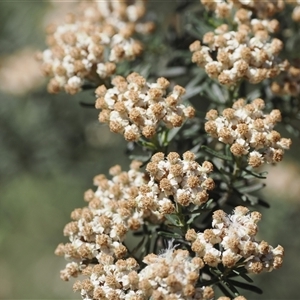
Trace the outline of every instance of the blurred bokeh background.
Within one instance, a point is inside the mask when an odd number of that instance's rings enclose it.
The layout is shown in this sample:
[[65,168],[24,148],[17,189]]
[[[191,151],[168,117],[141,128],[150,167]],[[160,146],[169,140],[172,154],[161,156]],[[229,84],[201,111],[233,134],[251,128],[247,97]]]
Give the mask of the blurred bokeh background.
[[66,265],[64,259],[55,256],[54,251],[58,243],[66,241],[62,233],[63,227],[70,219],[70,213],[74,208],[83,206],[83,191],[92,187],[93,177],[100,173],[106,173],[108,168],[116,163],[127,164],[124,152],[126,145],[121,137],[111,135],[107,127],[100,124],[97,120],[98,111],[80,106],[79,101],[94,103],[94,95],[90,91],[74,97],[66,94],[49,95],[46,90],[46,83],[40,71],[39,64],[34,58],[37,51],[45,48],[45,28],[48,23],[61,19],[68,12],[72,11],[73,2],[7,2],[0,1],[0,8],[0,89],[0,269],[0,299],[79,299],[80,295],[75,295],[72,290],[72,284],[61,282],[58,271]]
[[[59,272],[65,265],[64,259],[53,255],[58,242],[66,242],[62,232],[64,226],[70,219],[70,213],[75,208],[84,206],[83,197],[84,191],[92,187],[92,179],[96,174],[105,173],[111,165],[120,164],[126,168],[128,161],[125,153],[126,145],[121,136],[110,133],[106,126],[100,125],[97,120],[97,110],[80,106],[79,102],[94,103],[93,92],[85,92],[75,96],[63,94],[51,95],[46,92],[46,81],[41,75],[38,64],[34,58],[36,51],[45,48],[45,28],[48,23],[63,17],[65,13],[72,11],[73,2],[0,1],[0,199],[0,299],[80,299],[80,295],[73,293],[71,283],[62,282],[59,277]],[[260,237],[273,245],[282,244],[286,251],[284,266],[274,273],[257,276],[254,281],[265,291],[261,297],[250,293],[247,299],[300,299],[299,293],[300,207],[300,173],[298,143],[294,137],[293,149],[283,162],[275,167],[270,167],[264,197],[271,205],[271,209],[261,209],[264,218],[260,224]]]

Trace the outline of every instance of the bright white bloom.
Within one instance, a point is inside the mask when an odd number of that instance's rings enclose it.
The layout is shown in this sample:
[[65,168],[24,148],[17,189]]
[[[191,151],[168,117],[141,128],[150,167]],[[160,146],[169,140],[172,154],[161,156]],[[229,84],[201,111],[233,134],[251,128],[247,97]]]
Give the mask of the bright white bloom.
[[205,124],[205,129],[207,133],[216,138],[223,143],[231,145],[230,149],[234,156],[239,156],[248,155],[248,164],[253,167],[259,167],[263,162],[272,163],[276,163],[282,160],[283,156],[284,150],[289,149],[291,145],[291,140],[286,138],[281,138],[280,134],[274,130],[275,124],[281,120],[281,116],[280,111],[276,109],[272,110],[270,114],[264,114],[263,110],[265,105],[263,99],[256,99],[247,105],[244,99],[240,99],[234,103],[232,108],[228,108],[223,111],[221,117],[216,110],[210,110],[206,115],[207,122]]
[[213,296],[213,292],[210,287],[200,288],[196,288],[196,283],[200,275],[200,270],[203,265],[201,260],[190,257],[188,251],[180,249],[176,250],[169,244],[169,248],[159,255],[151,254],[145,257],[143,261],[148,265],[139,272],[139,280],[142,284],[140,286],[144,296],[154,296],[156,300],[159,295],[166,297],[167,296],[172,296],[172,299],[200,299],[198,300],[211,299]]
[[131,73],[126,79],[120,76],[115,77],[112,82],[113,87],[107,90],[104,85],[100,86],[96,91],[98,98],[96,102],[96,108],[101,109],[98,121],[108,123],[111,131],[123,134],[127,141],[137,141],[142,136],[151,139],[156,133],[156,131],[160,124],[163,124],[169,128],[180,127],[186,119],[194,117],[194,108],[183,106],[181,97],[185,92],[184,88],[177,85],[173,89],[168,95],[167,90],[169,83],[165,78],[159,78],[155,84],[146,82],[145,78],[136,73]]
[[[116,1],[82,1],[79,5],[76,16],[74,15],[68,17],[66,22],[56,27],[49,27],[48,38],[49,49],[40,54],[40,59],[43,63],[42,68],[45,75],[52,78],[48,86],[49,91],[55,93],[63,89],[70,94],[74,94],[81,90],[81,88],[85,82],[92,82],[98,84],[101,80],[109,77],[116,72],[116,63],[125,60],[132,60],[142,53],[142,46],[140,42],[131,37],[137,32],[148,34],[153,28],[152,22],[142,23],[138,21],[145,13],[145,5],[144,1],[134,1],[129,6],[129,3]],[[130,6],[128,13],[126,10]],[[76,77],[76,82],[72,79]],[[135,18],[135,22],[131,21]]]
[[244,261],[243,264],[248,271],[254,273],[259,273],[265,271],[271,271],[278,268],[282,265],[284,250],[280,245],[274,248],[264,241],[257,241],[255,238],[258,231],[257,223],[261,220],[261,214],[258,212],[251,212],[245,207],[237,206],[231,215],[225,213],[223,210],[214,211],[212,225],[213,229],[208,229],[203,232],[197,233],[193,230],[189,230],[186,235],[186,239],[192,241],[192,249],[199,258],[203,259],[204,263],[210,266],[214,267],[221,263],[226,267],[233,268],[243,257]]

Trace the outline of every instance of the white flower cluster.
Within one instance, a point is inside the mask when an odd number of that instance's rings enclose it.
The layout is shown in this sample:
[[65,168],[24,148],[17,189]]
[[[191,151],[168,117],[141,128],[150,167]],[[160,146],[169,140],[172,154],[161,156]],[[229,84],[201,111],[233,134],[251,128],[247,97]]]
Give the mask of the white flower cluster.
[[250,273],[260,273],[264,271],[271,271],[280,268],[282,264],[284,252],[283,246],[278,245],[275,249],[264,241],[256,241],[255,236],[258,230],[257,223],[261,218],[261,214],[257,212],[249,212],[248,208],[242,206],[238,206],[234,210],[233,214],[227,215],[223,210],[214,211],[212,225],[213,229],[207,229],[202,233],[197,233],[192,229],[187,232],[186,239],[192,241],[192,249],[196,254],[196,256],[202,258],[205,264],[214,267],[221,263],[226,267],[231,268],[241,263]]
[[139,266],[135,259],[131,258],[124,260],[120,259],[115,262],[113,258],[110,256],[104,254],[101,263],[91,266],[86,267],[83,271],[83,274],[89,277],[81,281],[77,281],[73,286],[74,291],[79,291],[83,300],[107,299],[119,299],[130,300],[134,299],[139,300],[146,300],[143,296],[142,291],[138,289],[139,281],[137,270]]
[[210,110],[206,115],[207,122],[205,124],[205,129],[207,133],[216,138],[223,143],[231,145],[230,150],[235,156],[239,156],[248,155],[248,164],[253,167],[258,167],[265,162],[270,163],[275,163],[282,160],[285,149],[289,149],[291,144],[291,140],[286,138],[281,138],[280,134],[273,129],[277,122],[281,121],[281,115],[280,111],[276,109],[272,110],[270,114],[264,114],[263,110],[265,106],[264,100],[258,98],[254,100],[248,105],[244,99],[239,99],[233,104],[232,108],[225,109],[220,117],[216,110]]
[[127,141],[137,141],[142,135],[148,138],[153,138],[160,123],[162,123],[169,128],[180,127],[186,119],[194,117],[194,109],[191,107],[186,107],[181,103],[182,99],[181,96],[185,93],[185,89],[178,85],[173,88],[173,91],[167,94],[167,89],[170,84],[165,78],[159,78],[156,83],[148,83],[144,77],[136,73],[132,73],[125,78],[117,75],[112,81],[113,88],[106,89],[104,85],[100,86],[96,91],[98,98],[96,102],[96,108],[101,109],[98,121],[108,123],[111,131],[118,133],[123,134]]
[[[55,254],[65,256],[65,258],[74,260],[79,263],[88,260],[96,260],[99,264],[103,259],[103,255],[118,259],[122,258],[127,252],[127,248],[122,244],[129,230],[137,230],[143,222],[144,215],[141,207],[138,211],[134,198],[138,195],[138,187],[145,183],[144,173],[137,171],[141,163],[133,162],[131,168],[128,172],[123,172],[119,166],[112,167],[110,172],[113,176],[112,180],[108,180],[104,175],[100,175],[94,178],[94,182],[98,187],[97,191],[88,190],[85,194],[85,199],[88,203],[88,207],[75,209],[70,216],[74,220],[65,226],[64,235],[69,236],[70,242],[64,245],[60,243]],[[69,272],[70,266],[61,272],[63,280],[68,280],[70,276],[74,276],[74,272]],[[78,264],[77,272],[80,272]]]
[[296,63],[291,64],[288,69],[284,72],[283,71],[277,79],[272,83],[271,88],[271,89],[274,94],[283,95],[291,95],[296,97],[300,95],[300,64],[296,62]]
[[240,8],[246,8],[247,10],[254,11],[257,16],[262,19],[268,18],[279,12],[283,10],[285,6],[285,1],[283,0],[261,1],[255,0],[199,0],[208,10],[214,11],[217,17],[222,18],[226,18],[230,16],[230,12],[235,8],[239,9]]
[[128,1],[96,1],[84,2],[80,8],[77,16],[71,15],[67,17],[66,23],[56,27],[50,25],[48,40],[49,48],[39,55],[42,62],[42,69],[46,76],[52,77],[48,86],[48,90],[53,93],[58,92],[63,89],[68,93],[73,94],[77,93],[85,82],[90,81],[97,83],[115,73],[117,63],[122,60],[132,60],[142,52],[142,47],[141,43],[132,37],[136,32],[145,33],[149,32],[154,28],[150,23],[139,23],[138,20],[145,14],[145,6],[144,1],[137,1],[130,5]]
[[147,180],[144,173],[139,171],[140,163],[135,161],[131,165],[131,169],[124,173],[118,165],[111,168],[110,173],[113,177],[110,181],[103,175],[96,176],[93,183],[98,186],[97,191],[88,190],[85,194],[85,199],[88,203],[88,207],[74,210],[71,215],[73,221],[65,226],[64,234],[70,238],[70,243],[60,244],[54,253],[74,262],[67,264],[65,269],[61,271],[61,279],[66,280],[83,274],[87,278],[74,284],[74,290],[81,292],[82,299],[138,299],[145,300],[142,291],[138,289],[139,279],[136,271],[139,266],[133,258],[123,259],[127,252],[127,248],[122,244],[129,230],[138,230],[146,218],[157,221],[156,217],[151,215],[149,204],[146,200],[139,203],[137,197],[140,187],[146,184]]
[[175,250],[170,247],[160,255],[150,254],[145,257],[143,261],[147,266],[139,272],[140,285],[143,289],[143,292],[147,299],[153,299],[157,300],[162,299],[182,299],[191,300],[195,299],[202,300],[209,300],[213,299],[214,293],[211,287],[196,287],[196,284],[200,276],[200,270],[204,265],[202,260],[197,257],[192,258],[187,250],[180,250],[182,249]]
[[[111,181],[103,175],[99,175],[94,178],[94,184],[99,187],[96,192],[89,190],[85,193],[85,199],[88,203],[88,207],[75,209],[70,216],[73,220],[64,227],[64,235],[69,237],[69,243],[59,245],[56,250],[56,254],[63,256],[72,262],[67,264],[65,269],[61,271],[61,278],[65,280],[82,275],[89,275],[88,281],[77,283],[76,289],[84,284],[92,287],[90,291],[85,288],[80,288],[84,299],[90,299],[91,292],[95,292],[97,286],[101,286],[101,292],[108,292],[105,286],[107,276],[115,276],[117,282],[114,288],[122,286],[123,290],[128,290],[128,279],[124,279],[124,271],[134,271],[124,268],[122,276],[116,275],[117,269],[112,270],[114,264],[120,264],[128,250],[123,244],[129,230],[137,231],[146,220],[153,224],[161,223],[165,215],[173,213],[175,209],[174,201],[186,206],[191,203],[199,205],[205,202],[208,197],[207,191],[214,187],[214,181],[206,176],[212,169],[212,163],[204,162],[201,167],[195,160],[195,155],[190,152],[183,153],[183,161],[176,152],[172,152],[164,159],[164,153],[157,153],[152,157],[151,161],[147,166],[149,176],[139,170],[140,162],[133,161],[128,172],[122,171],[120,166],[116,165],[110,169]],[[93,263],[105,269],[101,274],[95,275],[95,271],[90,268]],[[173,184],[172,190],[166,187]],[[124,297],[120,299],[132,299]]]
[[[176,201],[184,206],[191,204],[200,205],[206,201],[207,195],[201,200],[197,199],[198,195],[214,187],[214,181],[206,176],[212,169],[212,164],[206,161],[200,166],[195,160],[195,155],[190,152],[184,152],[182,161],[177,153],[171,151],[165,160],[164,153],[156,153],[147,166],[148,176],[139,171],[140,163],[134,160],[128,172],[123,172],[118,165],[111,168],[109,173],[113,176],[110,181],[103,175],[96,176],[93,183],[98,186],[97,191],[88,190],[85,194],[85,199],[88,203],[88,207],[74,210],[71,215],[73,221],[65,226],[64,235],[69,237],[71,243],[59,244],[55,252],[70,261],[61,272],[61,278],[65,280],[82,275],[86,278],[76,282],[73,287],[75,291],[80,291],[83,300],[104,299],[145,300],[150,299],[207,300],[215,299],[212,287],[198,287],[200,271],[206,264],[214,268],[220,263],[229,268],[233,267],[243,259],[243,265],[249,272],[258,273],[278,268],[282,265],[283,248],[279,246],[274,248],[263,241],[258,242],[254,239],[257,232],[257,223],[262,216],[257,212],[250,213],[246,207],[236,207],[232,216],[221,210],[214,212],[212,224],[213,228],[197,234],[193,229],[187,231],[185,238],[191,242],[191,249],[197,255],[192,258],[187,250],[175,250],[172,244],[161,254],[149,254],[142,259],[146,266],[139,271],[140,266],[133,257],[126,258],[128,250],[123,243],[129,230],[138,230],[145,220],[154,224],[160,223],[166,214],[172,214],[176,209],[174,205]],[[241,295],[235,300],[245,300]],[[180,197],[185,193],[184,202]]]
[[151,157],[151,161],[146,168],[150,176],[148,187],[152,187],[146,195],[141,195],[141,197],[146,196],[159,201],[168,202],[175,208],[174,204],[169,199],[171,199],[183,206],[187,206],[191,204],[200,206],[208,200],[208,191],[213,189],[215,185],[213,179],[207,176],[213,170],[213,166],[210,162],[206,161],[201,165],[195,161],[195,156],[192,152],[188,151],[183,154],[183,159],[180,159],[179,153],[173,152],[169,153],[165,159],[164,153],[157,153]]
[[239,26],[238,31],[229,31],[227,25],[222,25],[213,32],[206,33],[203,38],[203,43],[208,45],[202,45],[200,41],[196,41],[190,45],[190,51],[193,52],[192,61],[205,70],[209,77],[216,79],[222,84],[229,86],[235,85],[243,79],[248,80],[251,84],[256,84],[267,78],[272,78],[276,76],[287,67],[287,62],[283,62],[277,57],[284,44],[278,39],[271,39],[265,26],[262,22],[257,21],[253,26],[259,25],[263,30],[256,29],[256,34],[247,25]]
[[[69,237],[70,242],[58,245],[55,253],[64,257],[70,261],[61,272],[61,278],[65,280],[82,275],[87,278],[74,284],[74,290],[81,292],[82,299],[130,299],[147,300],[150,294],[154,299],[159,299],[163,295],[171,297],[165,299],[201,299],[208,300],[213,298],[213,292],[211,288],[195,288],[199,275],[199,271],[203,264],[202,259],[189,257],[188,251],[169,249],[163,254],[159,256],[151,254],[143,259],[148,266],[139,273],[137,271],[139,266],[133,258],[123,259],[127,254],[128,250],[123,244],[129,230],[137,231],[146,220],[155,224],[161,222],[165,215],[174,212],[175,208],[173,201],[180,201],[181,195],[185,194],[183,206],[192,203],[197,204],[195,196],[201,194],[202,204],[207,198],[206,189],[211,189],[214,185],[213,181],[206,174],[212,171],[212,165],[208,162],[204,162],[202,166],[194,161],[195,155],[190,152],[185,152],[182,161],[177,153],[170,153],[165,161],[163,153],[157,153],[152,157],[152,161],[148,164],[149,176],[139,171],[140,163],[136,161],[132,162],[130,170],[125,173],[118,164],[110,169],[111,181],[103,175],[99,175],[94,178],[94,184],[98,186],[97,191],[88,190],[85,194],[85,199],[88,203],[88,207],[75,209],[71,215],[72,221],[65,226],[64,235]],[[172,192],[165,189],[166,180],[174,186],[174,200],[167,197],[172,196]],[[151,174],[156,166],[157,172]],[[181,192],[176,196],[176,189]],[[162,271],[161,266],[165,266]]]

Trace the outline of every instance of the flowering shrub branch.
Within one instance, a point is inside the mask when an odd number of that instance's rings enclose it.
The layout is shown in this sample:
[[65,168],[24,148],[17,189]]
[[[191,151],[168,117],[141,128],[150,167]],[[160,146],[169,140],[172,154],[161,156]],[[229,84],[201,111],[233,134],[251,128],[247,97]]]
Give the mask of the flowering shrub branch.
[[[66,23],[50,29],[48,40],[49,48],[40,55],[43,71],[51,78],[48,88],[50,92],[66,91],[71,94],[79,92],[89,84],[95,87],[95,108],[100,110],[99,121],[108,125],[111,132],[121,134],[128,143],[128,152],[133,160],[128,171],[123,171],[118,164],[109,169],[110,179],[102,174],[94,178],[95,192],[91,189],[84,194],[85,207],[75,209],[71,214],[72,221],[65,226],[64,233],[70,241],[58,246],[55,253],[70,261],[61,272],[61,278],[67,281],[72,277],[79,277],[73,288],[81,294],[82,299],[124,299],[128,300],[163,299],[243,300],[242,291],[262,292],[248,275],[279,269],[283,262],[284,248],[279,245],[275,247],[257,237],[259,220],[263,217],[256,209],[261,205],[269,208],[268,203],[259,197],[258,191],[265,186],[261,181],[267,175],[261,171],[261,165],[280,163],[291,144],[291,139],[283,136],[273,128],[281,121],[296,134],[296,128],[287,121],[299,119],[299,66],[284,54],[285,41],[280,39],[282,13],[288,8],[290,12],[290,24],[298,20],[298,5],[292,9],[282,1],[192,1],[177,8],[166,21],[159,20],[159,11],[148,15],[145,1],[81,1],[77,14],[67,16]],[[217,287],[224,296],[214,296]],[[173,34],[173,38],[165,38],[164,33]],[[162,29],[167,21],[170,29]]]

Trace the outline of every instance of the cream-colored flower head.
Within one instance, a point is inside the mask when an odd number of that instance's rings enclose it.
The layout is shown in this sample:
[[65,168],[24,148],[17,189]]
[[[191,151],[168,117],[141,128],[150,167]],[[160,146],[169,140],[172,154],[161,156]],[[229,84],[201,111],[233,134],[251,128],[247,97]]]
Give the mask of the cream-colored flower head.
[[192,244],[192,249],[199,258],[203,259],[204,263],[215,268],[218,264],[222,264],[226,267],[233,268],[242,258],[245,268],[252,273],[260,273],[264,271],[268,272],[279,268],[282,264],[284,251],[282,246],[278,246],[274,248],[264,241],[257,241],[256,236],[258,229],[257,223],[261,220],[261,214],[258,212],[250,212],[248,208],[241,206],[236,207],[231,215],[227,214],[222,210],[215,211],[213,215],[212,229],[207,229],[203,232],[197,233],[192,229],[187,232],[186,237]]
[[185,92],[184,88],[178,85],[174,86],[173,90],[169,93],[166,92],[170,84],[165,78],[160,78],[154,83],[148,83],[144,77],[136,73],[131,73],[126,79],[120,76],[115,77],[112,81],[113,88],[107,89],[102,85],[95,91],[98,98],[96,102],[96,108],[101,109],[98,121],[108,123],[111,131],[122,134],[127,141],[137,141],[142,136],[148,138],[152,138],[156,133],[158,126],[162,124],[169,128],[180,127],[186,119],[194,117],[194,110],[191,106],[187,107],[181,104],[182,96]]
[[271,86],[271,89],[274,94],[281,95],[290,95],[296,97],[300,95],[300,66],[299,62],[295,62],[290,65],[287,70],[281,73],[279,77],[275,79]]
[[110,256],[103,254],[101,262],[89,266],[83,269],[83,275],[88,278],[75,282],[72,289],[76,292],[80,292],[83,300],[90,299],[125,299],[123,300],[132,299],[145,299],[138,296],[142,294],[138,287],[138,275],[137,271],[139,266],[135,259],[131,258],[114,260]]
[[[149,196],[154,199],[156,199],[160,202],[166,202],[172,204],[173,210],[175,210],[174,201],[183,206],[187,206],[191,204],[198,205],[204,204],[209,199],[208,191],[212,190],[215,185],[213,179],[207,176],[213,170],[213,166],[210,162],[206,161],[201,165],[195,161],[195,156],[192,152],[188,151],[183,154],[182,160],[177,152],[171,152],[165,157],[163,153],[157,153],[151,157],[151,162],[147,165],[146,169],[149,174],[150,178],[148,185],[151,188]],[[169,202],[172,198],[174,202],[170,202]]]
[[[194,154],[187,152],[183,154],[183,160],[179,159],[179,154],[171,152],[165,160],[163,152],[155,154],[147,166],[148,176],[143,172],[139,171],[140,163],[136,161],[132,162],[130,170],[126,172],[122,171],[120,166],[116,165],[110,169],[111,181],[103,175],[99,175],[94,178],[94,184],[98,186],[97,191],[88,190],[85,194],[85,199],[88,203],[88,207],[74,210],[71,215],[72,221],[65,226],[64,235],[69,237],[70,243],[59,245],[56,251],[56,255],[61,255],[70,260],[80,261],[87,260],[100,260],[102,253],[109,255],[115,259],[122,259],[127,252],[126,247],[122,244],[129,230],[135,231],[139,229],[145,220],[154,224],[162,223],[164,216],[175,211],[175,201],[184,206],[191,204],[200,205],[208,199],[207,191],[214,187],[214,181],[206,175],[212,171],[212,163],[204,162],[201,167],[195,160]],[[61,277],[69,279],[65,271]]]
[[255,99],[248,105],[244,99],[239,99],[233,104],[232,108],[225,109],[220,116],[216,110],[210,110],[206,115],[207,122],[205,124],[205,128],[206,132],[220,141],[226,144],[231,145],[230,149],[234,156],[248,156],[248,164],[253,167],[258,167],[264,163],[276,163],[282,160],[285,149],[289,149],[291,145],[291,140],[286,138],[282,138],[278,132],[273,129],[276,124],[281,121],[281,115],[280,111],[276,109],[272,110],[270,114],[264,114],[263,110],[265,105],[263,99]]
[[[100,299],[106,295],[107,299],[114,299],[117,295],[119,299],[148,299],[149,291],[158,297],[158,292],[181,293],[193,299],[211,299],[213,292],[211,288],[196,288],[195,284],[199,276],[199,271],[203,264],[202,259],[189,257],[188,251],[169,249],[159,256],[151,254],[143,259],[148,266],[139,273],[137,271],[139,267],[135,259],[128,257],[128,248],[123,244],[129,230],[137,231],[145,221],[155,224],[162,223],[165,215],[173,213],[175,209],[174,201],[179,201],[175,192],[180,190],[190,197],[190,202],[194,203],[197,196],[204,192],[203,202],[206,197],[205,191],[212,188],[215,184],[206,175],[212,171],[212,164],[205,162],[201,166],[194,161],[195,157],[191,152],[185,152],[182,161],[177,153],[170,153],[165,161],[164,154],[160,153],[155,154],[147,168],[149,173],[148,177],[139,170],[140,162],[133,161],[128,172],[122,171],[120,166],[116,165],[109,170],[112,179],[108,179],[103,175],[99,175],[94,178],[94,184],[98,187],[96,191],[88,190],[83,197],[89,203],[87,207],[75,209],[71,214],[73,221],[67,224],[64,229],[64,235],[69,237],[69,243],[58,245],[55,253],[66,258],[69,262],[61,272],[61,279],[68,280],[72,277],[82,276],[86,279],[74,283],[74,290],[81,292],[82,299]],[[170,197],[171,190],[166,191],[164,183],[163,177],[175,185],[174,198]],[[153,281],[153,276],[162,263],[167,264],[163,270],[166,275]],[[154,162],[156,163],[158,172],[153,173]],[[154,181],[160,176],[159,185]],[[169,287],[164,287],[164,283],[168,283]],[[189,205],[185,201],[184,205]],[[180,286],[176,282],[181,282]]]
[[225,18],[229,17],[231,12],[234,8],[236,9],[243,8],[254,12],[259,18],[264,19],[271,17],[277,13],[283,10],[285,6],[285,1],[283,0],[261,1],[259,0],[199,0],[205,7],[207,9],[215,12],[216,16],[220,18]]
[[[70,242],[64,245],[60,244],[56,250],[56,254],[64,257],[77,263],[85,261],[85,265],[93,261],[102,262],[104,253],[111,261],[123,258],[127,253],[127,248],[121,243],[125,240],[128,230],[138,230],[150,213],[137,205],[135,198],[138,195],[139,187],[147,182],[144,173],[139,171],[140,162],[133,161],[131,165],[131,169],[127,172],[122,171],[120,166],[115,166],[110,169],[111,180],[107,179],[104,175],[99,175],[94,178],[94,184],[98,186],[97,191],[88,190],[85,194],[84,198],[88,203],[88,207],[80,208],[74,210],[71,215],[73,221],[67,224],[64,229],[64,235],[69,237]],[[62,271],[62,278],[66,280],[73,274],[77,275],[83,271],[77,268],[75,273],[74,264],[72,266],[72,272],[68,271],[71,266],[67,266],[66,270]]]
[[204,265],[202,260],[197,257],[192,258],[187,250],[180,250],[182,249],[175,250],[171,246],[159,255],[150,254],[145,257],[143,261],[147,266],[139,272],[140,288],[143,293],[144,299],[164,299],[191,299],[208,300],[213,299],[214,293],[211,287],[195,287],[200,276],[200,270]]
[[238,31],[229,31],[228,26],[224,24],[215,30],[215,32],[208,32],[203,36],[203,46],[200,41],[196,41],[190,45],[190,50],[193,54],[192,61],[205,70],[209,77],[216,79],[222,84],[229,86],[235,85],[243,79],[251,83],[256,84],[268,78],[272,78],[276,76],[287,67],[287,63],[280,60],[278,56],[284,44],[278,38],[271,39],[267,29],[257,29],[256,24],[265,28],[263,22],[258,21],[250,26],[244,25],[239,26]]
[[237,26],[238,31],[242,29],[252,33],[255,36],[264,36],[265,38],[271,33],[277,32],[279,29],[279,21],[276,19],[270,19],[274,14],[280,11],[284,8],[284,1],[242,1],[220,0],[222,1],[216,0],[211,1],[209,0],[200,0],[205,7],[209,10],[214,12],[217,18],[225,19],[226,24],[231,24],[227,26],[235,27]]
[[135,1],[130,6],[128,1],[91,1],[81,3],[79,11],[77,15],[68,15],[64,24],[57,26],[49,26],[47,42],[50,47],[38,56],[42,62],[42,68],[46,76],[52,77],[47,88],[51,92],[58,92],[63,89],[70,94],[74,94],[79,91],[84,83],[91,81],[97,83],[115,73],[117,63],[123,60],[132,60],[142,52],[142,47],[141,43],[133,38],[134,33],[146,33],[151,31],[154,27],[149,23],[139,23],[138,20],[145,14],[145,8],[144,1]]
[[[174,205],[171,199],[161,197],[162,191],[160,191],[158,186],[153,183],[145,173],[139,170],[141,162],[133,161],[128,172],[123,171],[118,164],[110,169],[111,179],[106,178],[103,174],[99,175],[94,178],[94,183],[97,187],[96,191],[89,190],[85,193],[84,198],[88,203],[87,207],[75,209],[71,214],[73,221],[67,224],[64,229],[64,235],[69,237],[70,242],[64,245],[60,244],[56,250],[56,254],[64,257],[77,263],[85,261],[97,261],[101,263],[103,254],[108,255],[113,261],[124,257],[127,253],[127,248],[122,244],[129,230],[136,231],[143,225],[145,220],[154,224],[158,224],[163,220],[165,215],[174,212]],[[76,276],[82,272],[78,265],[71,264],[61,273],[64,280],[68,280],[72,276]],[[206,169],[203,165],[202,178],[211,166],[208,163]],[[153,159],[157,158],[157,154]]]

